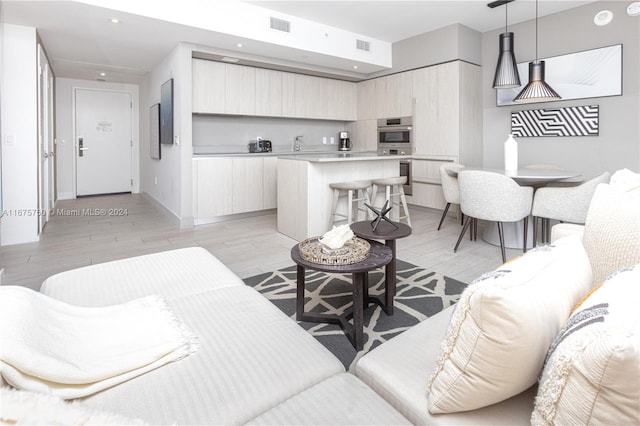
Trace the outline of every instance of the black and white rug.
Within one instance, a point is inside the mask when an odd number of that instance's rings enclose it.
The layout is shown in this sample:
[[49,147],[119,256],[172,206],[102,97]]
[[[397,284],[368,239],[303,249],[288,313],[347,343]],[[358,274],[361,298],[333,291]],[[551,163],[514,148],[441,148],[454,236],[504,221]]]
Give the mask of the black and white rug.
[[[364,312],[364,327],[365,341],[363,351],[357,352],[338,325],[301,322],[299,324],[336,355],[347,368],[358,358],[371,349],[401,333],[421,321],[454,304],[467,284],[408,263],[397,260],[397,292],[394,302],[394,314],[388,317],[378,305],[371,304]],[[352,305],[352,292],[351,275],[328,274],[321,272],[306,270],[306,301],[305,312],[323,312],[341,314]],[[296,266],[291,266],[277,271],[258,275],[244,279],[245,283],[255,288],[295,321],[296,291]],[[384,275],[382,269],[369,273],[370,295],[381,294],[384,288]]]

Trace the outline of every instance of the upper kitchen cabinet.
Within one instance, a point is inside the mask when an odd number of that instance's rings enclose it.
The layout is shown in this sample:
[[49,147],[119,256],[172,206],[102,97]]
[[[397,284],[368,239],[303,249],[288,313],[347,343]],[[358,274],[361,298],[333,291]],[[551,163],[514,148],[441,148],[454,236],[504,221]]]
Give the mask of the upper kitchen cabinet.
[[284,72],[282,76],[282,115],[287,117],[352,121],[356,119],[356,88],[355,83],[331,79]]
[[387,118],[413,116],[413,89],[412,72],[409,71],[378,78],[376,82],[376,106],[378,118]]
[[192,108],[194,113],[203,113],[222,114],[226,113],[226,104],[225,100],[226,96],[226,64],[208,60],[192,59]]
[[282,72],[267,69],[255,68],[255,115],[262,116],[267,116],[278,117],[282,116]]
[[414,130],[414,139],[415,153],[421,155],[455,157],[461,163],[470,165],[479,164],[482,152],[481,103],[481,67],[460,61],[454,61],[413,71],[413,95],[415,99]]
[[232,65],[233,64],[225,64],[226,78],[225,105],[225,110],[227,114],[255,115],[256,97],[256,69],[252,67]]
[[357,83],[357,120],[366,120],[377,119],[376,108],[376,89],[375,91],[376,78],[371,80],[367,80]]
[[212,114],[232,114],[237,115],[283,117],[348,121],[356,120],[356,83],[332,79],[224,63],[193,58],[193,113]]

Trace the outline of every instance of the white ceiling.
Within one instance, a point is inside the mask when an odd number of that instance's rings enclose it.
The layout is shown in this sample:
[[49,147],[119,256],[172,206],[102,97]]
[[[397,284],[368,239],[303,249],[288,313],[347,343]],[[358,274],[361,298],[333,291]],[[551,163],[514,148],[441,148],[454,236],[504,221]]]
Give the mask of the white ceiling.
[[[362,75],[380,70],[380,66],[361,66],[357,73],[352,70],[353,62],[341,58],[253,40],[250,49],[236,47],[238,36],[151,18],[137,14],[121,12],[74,1],[49,1],[1,0],[0,5],[0,22],[35,27],[44,45],[57,77],[88,79],[101,78],[99,72],[106,72],[106,81],[126,83],[139,83],[144,75],[150,71],[181,41],[209,47],[231,54],[248,55],[262,60],[293,64]],[[242,1],[244,9],[264,8],[391,43],[456,23],[462,24],[480,32],[492,31],[505,25],[505,5],[495,9],[487,8],[487,2],[478,0],[428,1],[268,1]],[[535,15],[535,2],[531,0],[518,0],[508,5],[509,24],[531,20]],[[592,1],[541,0],[539,4],[539,15],[543,16],[586,4]],[[190,6],[194,0],[182,0],[178,2],[167,0],[128,0],[129,4],[143,1],[150,10],[161,2],[179,4],[182,10],[197,16],[203,9]],[[238,3],[230,0],[226,2],[208,4],[223,8],[225,4]],[[108,18],[118,16],[122,23],[113,25]],[[239,26],[247,16],[237,16]],[[112,0],[115,8],[119,1]]]

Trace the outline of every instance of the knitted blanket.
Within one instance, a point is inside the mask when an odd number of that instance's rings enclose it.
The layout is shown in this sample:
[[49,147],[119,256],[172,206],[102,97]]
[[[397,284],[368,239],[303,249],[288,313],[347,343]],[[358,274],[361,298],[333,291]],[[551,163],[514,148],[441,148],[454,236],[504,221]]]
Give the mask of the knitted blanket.
[[198,349],[197,337],[173,313],[162,298],[155,295],[133,300],[124,304],[102,307],[82,307],[68,304],[27,288],[18,286],[0,286],[0,374],[10,384],[19,389],[54,395],[64,399],[72,399],[87,396],[128,380],[171,362],[184,358]]

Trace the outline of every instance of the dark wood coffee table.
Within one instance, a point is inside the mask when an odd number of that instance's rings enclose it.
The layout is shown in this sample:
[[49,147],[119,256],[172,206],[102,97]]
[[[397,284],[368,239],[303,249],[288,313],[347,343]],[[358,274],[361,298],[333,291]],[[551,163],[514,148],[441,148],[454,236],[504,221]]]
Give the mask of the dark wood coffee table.
[[356,236],[370,240],[385,240],[385,245],[391,249],[392,253],[392,260],[385,266],[385,294],[386,300],[384,304],[385,313],[389,315],[393,315],[393,298],[396,293],[396,239],[407,237],[412,233],[412,228],[407,225],[402,223],[394,222],[395,227],[391,224],[383,221],[379,223],[374,232],[369,221],[356,222],[351,224],[351,228]]
[[[375,303],[383,305],[379,298],[368,296],[368,271],[387,265],[392,259],[392,251],[388,246],[372,241],[369,257],[363,261],[347,265],[329,265],[310,262],[301,257],[298,243],[291,250],[291,257],[297,265],[297,282],[296,317],[297,321],[304,321],[339,324],[357,351],[362,350],[364,342],[363,323],[364,304]],[[325,272],[342,274],[351,273],[353,284],[353,307],[341,315],[322,313],[304,312],[305,298],[305,268]],[[348,321],[353,316],[353,325]]]

